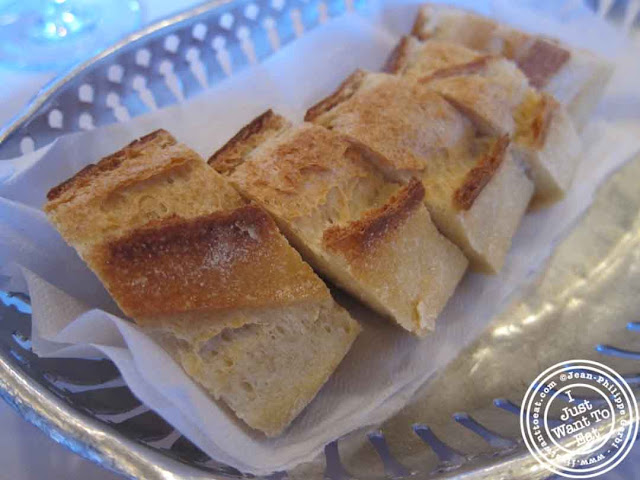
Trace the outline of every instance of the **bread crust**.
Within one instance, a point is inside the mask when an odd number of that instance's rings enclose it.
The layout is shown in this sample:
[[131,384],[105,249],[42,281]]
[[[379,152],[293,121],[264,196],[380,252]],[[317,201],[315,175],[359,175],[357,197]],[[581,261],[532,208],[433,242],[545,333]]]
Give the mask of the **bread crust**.
[[388,161],[383,163],[383,168],[394,176],[398,175],[405,183],[412,176],[419,175],[428,168],[428,157],[465,141],[470,136],[471,124],[451,103],[438,93],[422,87],[395,75],[366,72],[355,91],[346,98],[337,92],[331,97],[341,97],[340,102],[332,101],[333,111],[316,117],[314,121],[318,124],[346,135]]
[[[468,262],[460,250],[443,237],[433,224],[424,202],[425,188],[421,181],[413,178],[406,184],[387,173],[379,164],[391,167],[382,155],[365,147],[355,139],[316,124],[306,123],[291,128],[247,154],[244,162],[228,175],[231,182],[248,198],[265,207],[274,217],[289,239],[315,267],[334,282],[380,313],[391,318],[412,333],[424,335],[446,303],[466,269]],[[332,109],[350,95],[335,95],[321,110]],[[444,99],[438,99],[445,108],[455,111]],[[348,82],[341,87],[348,90],[352,84]]]
[[[525,165],[536,186],[536,205],[547,204],[562,198],[562,194],[569,186],[576,164],[576,149],[567,147],[574,144],[575,134],[570,126],[562,121],[565,115],[564,108],[550,95],[531,86],[528,77],[518,67],[516,63],[497,56],[475,53],[465,46],[433,39],[423,42],[413,38],[411,52],[400,72],[404,77],[439,93],[475,124],[480,131],[491,136],[511,135],[516,156]],[[441,20],[444,22],[454,21],[448,17]],[[458,17],[459,22],[465,21],[465,17]]]
[[488,53],[499,54],[516,62],[518,66],[528,78],[532,86],[543,89],[571,58],[571,51],[561,46],[559,42],[539,36],[530,34],[499,23],[468,10],[460,8],[427,4],[420,9],[413,26],[412,34],[422,40],[439,37],[437,33],[432,36],[426,31],[425,26],[434,25],[437,32],[441,15],[445,17],[442,21],[447,27],[454,28],[448,23],[453,21],[456,26],[453,31],[449,30],[445,36],[448,40],[463,44],[470,48]]
[[74,246],[81,256],[90,263],[91,250],[97,245],[119,237],[156,219],[165,218],[174,214],[186,219],[206,215],[216,211],[236,208],[247,204],[237,192],[219,175],[209,168],[197,153],[174,140],[170,133],[159,131],[138,141],[107,157],[59,189],[58,195],[44,205],[44,211],[68,243]]
[[389,56],[382,70],[384,73],[396,74],[400,73],[408,62],[410,54],[411,42],[411,37],[407,36],[404,36]]
[[222,147],[209,158],[207,163],[217,171],[222,174],[232,173],[237,166],[243,162],[244,157],[249,151],[254,149],[268,137],[276,134],[283,129],[290,126],[290,122],[283,117],[274,113],[271,108],[245,126]]
[[439,9],[448,10],[454,10],[460,14],[466,16],[471,28],[458,33],[464,37],[464,44],[473,43],[484,45],[493,34],[500,24],[491,19],[477,14],[473,11],[457,7],[452,7],[435,4],[427,4],[420,8],[412,29],[412,35],[422,40],[426,40],[433,38],[424,31],[424,26],[429,24],[431,19],[427,10],[434,9],[434,12],[437,16]]
[[103,173],[115,170],[120,167],[123,163],[139,155],[141,151],[153,147],[162,148],[178,144],[174,137],[165,130],[160,129],[133,141],[122,149],[102,159],[96,164],[89,164],[73,176],[48,191],[47,196],[48,201],[58,200],[65,194],[71,195],[79,189],[89,185],[94,179]]
[[569,61],[571,54],[569,51],[561,47],[557,42],[553,42],[547,39],[537,38],[531,46],[519,57],[515,59],[518,66],[529,79],[532,86],[539,89],[544,88],[553,76]]
[[463,185],[455,191],[453,198],[454,206],[460,210],[470,210],[476,199],[494,175],[504,160],[510,141],[507,135],[501,137],[490,147],[489,151],[485,154],[474,168],[467,173]]
[[[496,172],[503,160],[510,141],[509,135],[500,135],[496,140],[487,154],[477,159],[475,165],[468,171],[460,185],[452,193],[451,201],[457,210],[468,210],[472,207],[475,200]],[[445,95],[446,102],[436,92],[429,92],[423,89],[418,89],[420,95],[425,101],[432,96],[437,96],[444,103],[457,103]],[[336,100],[347,101],[355,95],[357,90],[350,93],[348,98],[338,92],[332,96],[332,109],[340,103]],[[479,62],[472,62],[471,69],[482,69],[493,56],[482,57]],[[395,163],[396,168],[405,168],[400,159],[390,160]],[[445,118],[442,113],[433,113],[435,121]],[[358,88],[362,85],[365,77],[358,80]],[[431,107],[435,106],[435,101],[429,101]],[[367,144],[365,140],[358,139],[358,141]],[[455,105],[457,109],[461,109],[460,105]],[[464,80],[468,77],[458,77]],[[427,164],[422,168],[429,168]],[[409,82],[406,88],[410,88]],[[510,115],[508,111],[504,113]]]
[[426,40],[430,37],[425,36],[423,27],[428,19],[425,7],[419,9],[411,29],[411,35],[421,40]]
[[307,122],[312,122],[321,115],[331,110],[336,106],[346,101],[354,95],[368,74],[364,70],[358,69],[352,74],[330,95],[310,108],[306,112],[304,120]]
[[313,124],[304,124],[290,129],[272,141],[266,141],[259,149],[247,156],[246,162],[228,177],[241,190],[246,197],[269,206],[269,210],[277,216],[291,220],[309,216],[319,211],[328,208],[337,192],[342,192],[339,196],[348,195],[349,190],[358,182],[366,183],[381,182],[382,175],[374,172],[374,167],[363,158],[364,154],[358,146],[343,136]]
[[[438,5],[427,3],[420,8],[411,28],[411,35],[422,40],[429,40],[431,37],[425,33],[424,26],[429,23],[429,8],[438,8]],[[497,26],[496,22],[495,22],[489,18],[485,18],[468,9],[460,7],[446,7],[449,8],[454,9],[464,15],[470,15],[475,18],[486,20],[487,25],[492,26],[491,30]]]
[[471,75],[483,72],[487,68],[488,64],[496,58],[495,56],[483,56],[475,60],[464,64],[455,65],[438,70],[432,74],[421,78],[417,81],[424,84],[435,80],[449,77]]
[[341,253],[352,262],[374,254],[374,250],[377,243],[382,241],[392,231],[400,227],[411,214],[422,205],[425,193],[424,187],[419,180],[412,178],[410,182],[399,191],[382,207],[366,212],[362,218],[343,226],[334,226],[324,231],[322,241],[324,246],[330,251]]
[[601,97],[613,71],[612,65],[604,59],[592,53],[546,37],[526,32],[501,23],[494,23],[493,27],[487,28],[491,21],[479,15],[460,8],[438,4],[425,4],[419,11],[413,30],[415,37],[425,40],[430,39],[437,39],[462,45],[479,52],[502,55],[508,59],[515,61],[528,78],[532,86],[542,89],[555,96],[566,109],[579,130],[585,125],[589,114],[594,108]]
[[547,139],[554,116],[560,107],[559,103],[551,96],[543,93],[540,100],[538,109],[535,114],[531,124],[531,132],[535,147],[539,149],[543,148]]
[[[201,312],[248,308],[269,308],[301,302],[328,299],[328,289],[283,238],[271,217],[259,207],[247,206],[231,211],[216,212],[208,216],[187,220],[176,217],[159,220],[97,248],[94,266],[125,313],[135,318],[142,318],[148,327],[154,316],[165,316],[189,312]],[[207,321],[207,316],[201,316],[201,321]]]
[[515,128],[512,106],[505,97],[503,86],[487,78],[478,75],[456,76],[433,80],[427,86],[437,92],[474,124],[479,132],[492,136],[513,135]]

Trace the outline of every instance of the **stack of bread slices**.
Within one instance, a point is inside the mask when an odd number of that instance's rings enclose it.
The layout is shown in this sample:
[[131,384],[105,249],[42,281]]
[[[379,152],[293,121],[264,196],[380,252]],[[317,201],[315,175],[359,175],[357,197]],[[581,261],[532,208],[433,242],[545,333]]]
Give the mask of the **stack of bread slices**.
[[607,64],[591,54],[500,25],[488,19],[451,7],[427,5],[421,10],[411,37],[404,38],[390,57],[383,74],[357,70],[334,93],[308,110],[304,123],[296,125],[270,110],[252,121],[206,162],[162,129],[142,138],[50,190],[45,208],[50,220],[102,281],[124,313],[161,344],[196,382],[253,428],[272,436],[280,434],[312,399],[346,355],[361,328],[334,300],[318,273],[412,334],[423,336],[434,329],[436,320],[468,268],[492,274],[501,270],[513,236],[528,208],[558,201],[569,188],[580,157],[580,140],[576,131],[594,107],[611,72]]

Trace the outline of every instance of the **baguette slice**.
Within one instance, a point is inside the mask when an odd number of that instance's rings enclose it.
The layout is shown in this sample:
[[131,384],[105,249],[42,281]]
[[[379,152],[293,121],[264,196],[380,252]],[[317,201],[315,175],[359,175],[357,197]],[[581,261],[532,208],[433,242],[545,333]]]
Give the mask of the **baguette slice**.
[[513,153],[527,165],[536,188],[533,202],[537,207],[560,200],[568,189],[572,181],[580,158],[581,142],[564,108],[548,94],[539,92],[531,86],[526,78],[514,63],[501,57],[483,55],[460,45],[434,40],[422,42],[413,37],[404,37],[388,61],[388,70],[436,91],[472,119],[478,128],[489,134],[509,134],[513,139]]
[[591,113],[598,103],[613,72],[613,66],[604,59],[595,55],[588,51],[563,44],[558,41],[527,33],[466,10],[441,4],[425,4],[420,10],[415,22],[412,34],[422,40],[434,39],[457,43],[472,49],[489,54],[500,55],[515,61],[528,78],[533,86],[550,94],[566,107],[570,117],[579,130],[585,125]]
[[156,131],[86,169],[49,192],[45,212],[67,242],[73,246],[101,280],[124,312],[158,341],[206,391],[229,406],[247,424],[272,436],[281,432],[313,398],[347,352],[360,329],[356,322],[334,302],[325,285],[287,242],[266,212],[248,204],[192,150],[178,143],[166,131]]
[[531,199],[533,188],[524,171],[514,160],[510,152],[508,138],[480,135],[471,122],[437,93],[397,76],[358,71],[345,81],[335,93],[308,111],[306,119],[354,139],[389,162],[380,166],[390,175],[405,182],[415,176],[421,180],[425,189],[425,203],[438,229],[463,250],[476,270],[493,273],[500,270],[514,234]]
[[293,127],[280,116],[269,111],[253,121],[209,160],[210,165],[228,178],[243,195],[265,207],[276,219],[291,242],[315,268],[380,313],[390,317],[407,330],[420,336],[433,329],[436,319],[465,272],[468,262],[459,249],[440,234],[433,224],[423,203],[424,189],[419,181],[413,180],[405,186],[386,178],[370,160],[372,154],[342,137],[318,126],[307,124]]

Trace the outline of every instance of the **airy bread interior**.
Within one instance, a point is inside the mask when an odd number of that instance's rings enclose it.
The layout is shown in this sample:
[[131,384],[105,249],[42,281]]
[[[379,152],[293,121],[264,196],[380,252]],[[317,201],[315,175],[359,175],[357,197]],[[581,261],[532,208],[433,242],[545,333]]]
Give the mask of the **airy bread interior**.
[[359,331],[359,327],[345,310],[332,301],[297,304],[282,308],[245,313],[256,319],[238,328],[226,328],[195,352],[190,343],[161,332],[153,332],[162,344],[178,358],[186,371],[217,398],[221,399],[248,424],[271,435],[276,435],[298,415],[338,366]]
[[244,128],[235,138],[242,138],[243,145],[233,145],[234,140],[210,158],[210,165],[224,173],[243,195],[262,205],[272,213],[292,243],[319,271],[381,313],[392,318],[407,330],[422,335],[433,328],[435,319],[446,303],[466,269],[467,261],[459,250],[442,236],[433,225],[423,204],[424,188],[416,179],[405,186],[386,177],[376,164],[386,162],[357,144],[323,128],[309,124],[293,127],[269,111]]
[[[359,330],[358,324],[332,298],[326,286],[284,238],[269,215],[259,207],[248,205],[235,190],[194,152],[174,140],[167,132],[159,131],[137,141],[95,165],[91,165],[66,182],[51,190],[44,210],[68,243],[74,246],[105,285],[125,314],[162,342],[183,368],[215,398],[222,400],[250,426],[271,435],[279,434],[317,393],[349,349]],[[269,376],[257,376],[272,367]]]

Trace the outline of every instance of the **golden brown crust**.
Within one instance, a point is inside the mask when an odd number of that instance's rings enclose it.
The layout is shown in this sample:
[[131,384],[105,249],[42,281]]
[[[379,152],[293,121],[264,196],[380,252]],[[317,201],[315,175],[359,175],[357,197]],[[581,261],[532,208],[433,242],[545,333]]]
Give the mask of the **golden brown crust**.
[[[440,31],[444,22],[446,33],[442,39],[456,42],[477,50],[485,50],[494,36],[499,24],[493,20],[466,9],[438,4],[425,4],[419,11],[412,29],[412,35],[422,40],[441,37]],[[434,36],[424,28],[433,24],[432,17],[436,18]],[[454,12],[458,18],[445,18]],[[446,16],[441,23],[438,17],[443,14]],[[451,22],[459,28],[451,28]]]
[[257,206],[247,206],[231,211],[217,212],[207,216],[188,220],[173,217],[151,223],[120,238],[96,248],[91,260],[99,275],[124,312],[135,318],[149,319],[155,317],[197,311],[201,312],[245,308],[261,308],[285,305],[307,300],[327,299],[327,288],[283,238],[270,216]]
[[518,66],[529,79],[530,83],[535,87],[539,89],[544,88],[552,76],[553,77],[571,57],[570,52],[560,46],[556,43],[545,39],[537,38],[521,57],[516,60]]
[[412,178],[409,183],[399,191],[382,207],[366,212],[361,219],[351,222],[344,226],[335,226],[328,229],[323,233],[323,244],[327,250],[340,253],[351,260],[368,255],[378,242],[383,241],[388,234],[400,227],[411,214],[415,210],[422,204],[425,193],[424,187],[419,180]]
[[117,169],[124,162],[129,159],[134,158],[143,150],[147,148],[153,143],[157,144],[159,148],[175,145],[177,142],[173,136],[163,129],[159,129],[132,142],[122,149],[104,158],[97,163],[88,165],[73,176],[50,190],[47,194],[47,199],[50,201],[57,199],[64,193],[81,188],[89,184],[98,176],[103,173]]
[[[532,76],[527,75],[534,83],[535,71],[539,66],[534,65],[541,60],[540,54],[547,55],[540,47],[544,49],[558,46],[552,43],[546,45],[540,44],[532,48],[537,42],[549,42],[541,37],[537,37],[525,32],[494,21],[478,14],[461,8],[442,5],[431,5],[427,4],[420,9],[413,26],[412,35],[422,40],[437,39],[453,42],[475,50],[488,53],[499,54],[511,60],[519,59],[523,62],[532,61]],[[547,82],[549,74],[545,74],[540,70],[541,80]],[[558,59],[552,60],[549,56],[550,66]],[[556,52],[551,55],[554,57],[560,52]]]
[[530,148],[540,150],[544,148],[553,120],[558,114],[561,107],[559,103],[551,95],[541,92],[536,91],[529,95],[516,111],[516,115],[518,119],[517,142]]
[[463,64],[455,65],[438,70],[430,75],[419,79],[419,83],[427,83],[434,80],[444,78],[455,76],[463,76],[476,74],[482,72],[487,68],[488,64],[496,58],[495,56],[483,56],[473,61]]
[[245,204],[237,192],[223,178],[207,165],[198,154],[184,145],[178,143],[165,131],[152,136],[148,136],[111,155],[67,184],[67,188],[43,206],[50,220],[66,240],[85,258],[95,245],[114,239],[146,224],[151,220],[166,217],[172,214],[185,218],[194,218],[219,210],[233,209]]
[[383,170],[392,168],[394,177],[400,170],[403,179],[407,179],[408,171],[418,175],[425,170],[430,156],[465,141],[470,131],[470,126],[466,118],[438,93],[419,86],[396,75],[380,73],[367,73],[357,93],[343,103],[335,107],[335,112],[321,116],[315,121],[355,140],[388,162],[381,162]]
[[290,219],[312,215],[321,206],[325,205],[333,189],[348,191],[353,182],[370,182],[374,180],[373,166],[362,158],[364,152],[350,140],[321,126],[306,123],[289,129],[273,141],[263,145],[228,178],[248,197],[269,206],[271,212],[280,217]]
[[482,190],[489,182],[504,160],[507,148],[510,141],[507,135],[501,137],[492,145],[487,153],[481,158],[476,167],[469,171],[466,176],[463,185],[455,191],[453,199],[455,207],[460,210],[468,210],[472,207],[475,200],[480,194]]
[[367,75],[367,72],[359,69],[352,74],[340,85],[336,91],[306,111],[305,120],[307,122],[312,122],[321,115],[331,110],[341,103],[345,102],[354,95]]
[[423,27],[428,20],[427,6],[419,9],[418,13],[415,20],[411,30],[411,35],[421,40],[426,40],[430,37],[425,34]]
[[382,71],[386,73],[397,74],[401,72],[403,68],[408,62],[410,53],[411,37],[407,36],[404,36],[388,57]]
[[225,175],[233,172],[238,165],[242,163],[244,158],[250,151],[254,149],[269,136],[276,133],[289,126],[290,124],[285,118],[275,113],[270,109],[259,116],[244,127],[220,149],[209,158],[208,164],[221,174]]
[[531,132],[535,147],[538,148],[542,148],[545,144],[551,123],[556,111],[560,106],[558,102],[550,95],[543,93],[536,112],[532,120],[531,127]]

